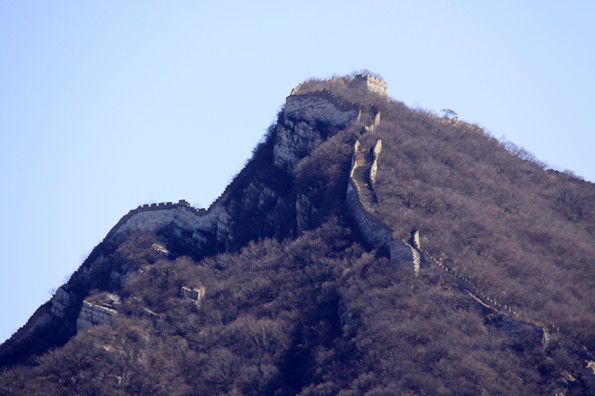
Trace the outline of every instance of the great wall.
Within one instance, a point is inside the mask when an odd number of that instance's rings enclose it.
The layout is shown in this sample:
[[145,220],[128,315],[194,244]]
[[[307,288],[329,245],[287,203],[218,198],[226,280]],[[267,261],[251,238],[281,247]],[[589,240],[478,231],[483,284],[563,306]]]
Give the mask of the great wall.
[[[527,318],[523,318],[519,312],[511,306],[501,303],[494,298],[487,295],[468,278],[433,256],[421,247],[419,230],[412,230],[410,241],[398,239],[396,232],[380,218],[377,208],[377,199],[374,185],[378,169],[379,160],[382,150],[382,141],[378,138],[373,147],[365,147],[359,138],[354,145],[352,163],[346,197],[347,206],[362,236],[371,247],[386,249],[391,260],[397,262],[410,262],[415,273],[419,274],[422,264],[428,265],[431,263],[454,279],[458,287],[484,307],[495,312],[512,317],[515,320],[542,327],[543,325]],[[360,110],[359,114],[354,122],[362,135],[374,132],[380,123],[380,112],[372,113]],[[361,121],[366,118],[373,121],[368,125]]]
[[[417,277],[426,268],[433,264],[463,292],[490,312],[503,315],[518,323],[540,329],[546,343],[551,330],[558,331],[552,326],[545,326],[525,318],[515,309],[487,295],[469,279],[421,247],[419,231],[413,229],[409,240],[400,240],[392,226],[383,221],[378,211],[378,201],[374,187],[378,173],[382,171],[382,140],[373,136],[381,121],[381,112],[375,109],[365,109],[341,99],[328,90],[301,93],[298,85],[286,99],[283,122],[277,125],[274,149],[274,166],[284,169],[291,174],[298,162],[312,151],[323,138],[315,127],[320,123],[328,124],[337,129],[355,128],[361,137],[355,142],[345,198],[345,202],[358,231],[369,247],[384,250],[393,263],[409,263]],[[237,188],[234,179],[208,209],[193,208],[186,200],[142,205],[124,215],[108,233],[102,242],[117,240],[134,231],[159,231],[168,228],[179,236],[183,233],[197,249],[209,247],[213,253],[227,251],[234,237],[231,223],[232,209],[239,204],[230,198]],[[74,314],[78,330],[106,321],[117,312],[119,300],[109,294],[107,303],[95,301],[88,296],[75,293],[65,285],[59,288],[51,300],[39,309],[29,321],[11,339],[3,353],[10,353],[26,343],[27,339],[45,328],[52,328]],[[257,195],[253,200],[256,210],[264,210],[280,198],[274,187],[261,183],[241,187]],[[358,77],[353,80],[382,97],[388,97],[385,83],[375,77]],[[205,293],[205,286],[183,286],[180,291],[180,298],[199,304]],[[93,272],[81,266],[82,274],[90,279]],[[92,268],[101,257],[90,260],[88,267]],[[299,215],[299,202],[295,202],[296,215]],[[167,252],[165,247],[156,250]],[[298,231],[303,229],[298,221]]]
[[[317,121],[322,120],[333,125],[346,126],[355,119],[359,120],[361,113],[357,105],[342,100],[327,90],[297,94],[299,86],[287,98],[284,111],[286,115],[286,125],[279,126],[277,132],[277,140],[274,147],[275,166],[285,167],[290,173],[298,162],[312,150],[321,141],[314,128]],[[176,203],[172,202],[145,204],[131,210],[118,221],[105,237],[104,241],[124,234],[134,230],[156,231],[165,226],[171,224],[193,232],[193,238],[199,243],[205,239],[201,234],[212,233],[219,233],[218,240],[224,239],[223,233],[228,232],[228,227],[218,227],[219,224],[226,223],[225,212],[222,208],[224,199],[234,183],[228,185],[221,195],[206,209],[193,207],[185,200],[180,200]],[[371,81],[369,85],[376,87],[383,85],[376,82],[377,77],[370,77]],[[358,83],[364,86],[369,82],[364,78],[360,78]],[[303,122],[299,129],[295,126],[295,122]],[[374,123],[379,123],[379,117]]]
[[[415,274],[419,274],[423,265],[433,264],[455,280],[459,288],[483,306],[493,311],[510,316],[517,320],[523,320],[518,311],[485,294],[468,278],[434,257],[422,248],[419,241],[419,232],[413,229],[410,241],[398,239],[396,232],[379,217],[374,186],[382,149],[382,142],[379,138],[372,147],[364,147],[360,139],[355,142],[346,196],[346,204],[364,240],[372,247],[385,249],[393,262],[410,262]],[[362,109],[335,96],[328,90],[300,93],[301,83],[291,93],[286,102],[285,113],[292,115],[286,121],[291,128],[278,128],[278,137],[275,146],[275,165],[291,169],[317,144],[314,140],[320,139],[311,128],[295,128],[294,122],[301,120],[324,119],[335,124],[356,127],[362,136],[373,133],[380,123],[381,115],[379,111]],[[206,244],[208,234],[215,234],[218,241],[224,241],[228,236],[229,228],[226,220],[220,220],[228,216],[222,201],[230,186],[206,209],[195,208],[186,201],[146,204],[130,211],[119,220],[106,236],[105,240],[138,230],[155,231],[169,225],[192,231],[192,238],[196,244]],[[355,76],[354,83],[382,96],[388,96],[385,82],[373,76]],[[60,306],[60,295],[54,304]],[[524,320],[528,323],[537,324],[530,320]]]
[[[346,198],[349,207],[362,235],[369,244],[375,248],[387,248],[391,260],[400,262],[404,258],[411,263],[416,275],[420,271],[422,262],[432,261],[438,267],[455,278],[460,288],[485,307],[513,317],[517,320],[521,320],[520,314],[510,306],[500,303],[492,297],[486,295],[466,276],[460,274],[422,249],[420,242],[419,231],[413,229],[411,241],[400,240],[396,237],[397,233],[388,225],[381,220],[378,214],[376,193],[373,189],[378,169],[378,163],[382,149],[382,142],[379,138],[372,148],[365,147],[357,140],[354,147],[350,177]],[[380,115],[378,111],[373,118],[373,124],[359,126],[363,134],[373,132],[380,122]]]

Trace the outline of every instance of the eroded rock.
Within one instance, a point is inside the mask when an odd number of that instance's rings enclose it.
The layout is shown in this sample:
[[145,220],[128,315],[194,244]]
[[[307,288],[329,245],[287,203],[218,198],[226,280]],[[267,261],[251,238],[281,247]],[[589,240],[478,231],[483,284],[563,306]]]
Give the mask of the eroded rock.
[[306,156],[327,137],[323,135],[325,131],[343,129],[358,116],[358,110],[354,108],[343,109],[329,98],[313,94],[289,96],[286,101],[283,122],[278,125],[275,144],[273,149],[274,157],[274,164],[291,172],[300,160]]
[[65,315],[68,307],[71,301],[71,296],[63,287],[59,287],[56,291],[51,301],[51,308],[50,308],[52,315],[59,318],[63,318]]

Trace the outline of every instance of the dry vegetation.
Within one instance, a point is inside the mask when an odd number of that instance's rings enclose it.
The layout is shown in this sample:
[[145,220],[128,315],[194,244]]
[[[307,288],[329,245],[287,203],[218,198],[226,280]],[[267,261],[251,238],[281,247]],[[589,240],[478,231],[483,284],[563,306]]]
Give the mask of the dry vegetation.
[[[31,394],[299,394],[308,395],[341,394],[552,394],[562,386],[558,380],[583,369],[569,344],[554,339],[545,346],[539,327],[507,323],[507,318],[486,310],[455,287],[436,267],[425,268],[417,278],[408,266],[391,263],[379,252],[362,247],[343,204],[353,144],[360,131],[352,127],[329,138],[300,163],[293,179],[281,180],[291,185],[287,198],[307,192],[318,219],[313,230],[295,236],[295,230],[284,229],[274,238],[250,241],[239,252],[218,254],[197,261],[183,255],[169,259],[160,258],[149,246],[156,241],[171,247],[176,240],[166,235],[139,234],[115,247],[106,262],[133,273],[123,285],[109,284],[106,290],[120,294],[123,304],[113,322],[77,334],[64,346],[45,353],[32,364],[5,370],[0,376],[0,393]],[[423,247],[477,283],[487,294],[520,310],[524,317],[560,328],[560,333],[595,348],[592,266],[595,189],[594,185],[563,173],[544,170],[529,154],[513,146],[500,143],[475,126],[435,116],[351,87],[345,78],[329,82],[309,81],[301,86],[299,94],[324,90],[339,102],[381,111],[381,123],[373,134],[362,139],[383,138],[376,188],[381,216],[405,238],[414,227],[421,231]],[[242,186],[252,177],[281,179],[270,164],[275,129],[270,129],[267,140],[256,149],[252,160],[234,183]],[[199,305],[180,297],[181,286],[204,284],[207,293]],[[246,230],[246,241],[256,235],[262,221],[247,215],[237,220]],[[567,392],[582,390],[568,382]],[[515,325],[513,333],[504,330]]]
[[[146,241],[154,241],[151,235],[140,235],[119,252],[143,270],[131,277],[121,292],[126,302],[114,321],[79,334],[63,347],[51,351],[38,358],[35,368],[19,367],[0,375],[0,391],[21,394],[221,394],[302,394],[306,395],[382,393],[461,394],[538,394],[551,390],[550,378],[564,372],[581,370],[555,342],[545,350],[526,339],[509,340],[486,323],[468,298],[445,285],[439,275],[430,270],[416,279],[409,269],[368,252],[356,243],[347,226],[333,219],[319,228],[287,243],[268,240],[250,244],[237,254],[222,254],[197,263],[186,257],[150,263]],[[194,282],[205,284],[207,292],[199,307],[179,296],[180,287]]]
[[[525,316],[545,324],[553,324],[577,338],[591,349],[595,348],[595,334],[592,330],[595,319],[595,300],[591,297],[595,286],[595,246],[593,237],[595,221],[595,185],[568,174],[549,170],[531,154],[509,142],[500,143],[478,126],[441,117],[419,110],[411,110],[400,102],[384,100],[378,96],[349,85],[349,79],[340,78],[330,81],[310,80],[300,86],[299,94],[324,90],[343,103],[357,103],[363,108],[381,112],[381,122],[376,131],[362,138],[372,141],[379,138],[383,139],[383,147],[375,189],[380,202],[378,208],[383,218],[406,239],[413,228],[421,230],[423,246],[436,257],[444,258],[461,273],[468,276],[488,294],[505,304],[517,307]],[[314,152],[311,157],[341,164],[339,156]],[[342,157],[345,150],[336,150]]]

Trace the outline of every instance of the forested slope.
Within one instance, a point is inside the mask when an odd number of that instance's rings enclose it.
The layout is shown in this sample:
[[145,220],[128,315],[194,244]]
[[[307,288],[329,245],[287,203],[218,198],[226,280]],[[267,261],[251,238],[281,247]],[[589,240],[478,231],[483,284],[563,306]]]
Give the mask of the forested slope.
[[[593,275],[594,184],[545,168],[524,151],[497,141],[476,126],[419,111],[356,84],[352,76],[300,84],[248,164],[208,213],[217,213],[216,231],[182,230],[172,226],[131,231],[112,240],[100,255],[108,281],[101,288],[82,292],[85,301],[97,301],[108,292],[120,301],[109,321],[83,330],[41,355],[29,355],[17,366],[5,366],[0,376],[0,393],[99,394],[369,394],[587,394],[594,390]],[[374,195],[370,209],[404,246],[414,229],[420,232],[422,264],[416,274],[410,259],[391,259],[385,247],[373,248],[346,201],[356,141],[371,148],[381,139],[376,175],[366,183]],[[470,293],[446,267],[468,279],[486,295],[519,312],[519,317],[507,314]],[[188,298],[188,290],[196,290],[196,296]]]

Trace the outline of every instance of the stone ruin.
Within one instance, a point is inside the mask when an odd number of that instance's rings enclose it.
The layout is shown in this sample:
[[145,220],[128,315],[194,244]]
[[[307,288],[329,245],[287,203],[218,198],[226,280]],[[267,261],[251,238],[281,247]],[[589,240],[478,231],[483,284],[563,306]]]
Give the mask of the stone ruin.
[[109,293],[102,293],[102,294],[84,299],[77,321],[77,329],[80,330],[104,323],[117,313],[117,310],[121,304],[119,296]]
[[388,97],[388,91],[386,82],[380,78],[369,74],[359,74],[354,77],[353,82],[356,86],[361,86],[368,90],[368,91],[376,93],[382,96]]
[[[388,98],[388,89],[387,84],[382,78],[373,75],[369,73],[362,73],[355,75],[351,81],[347,80],[351,85],[358,87],[362,87],[366,90]],[[293,88],[291,92],[290,96],[300,94],[300,88],[305,85],[302,83]],[[334,77],[330,81],[335,81],[340,78]]]
[[198,304],[204,296],[206,291],[204,286],[196,287],[183,286],[180,290],[180,294],[181,298],[192,301]]

